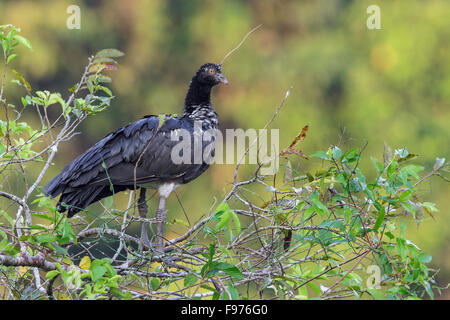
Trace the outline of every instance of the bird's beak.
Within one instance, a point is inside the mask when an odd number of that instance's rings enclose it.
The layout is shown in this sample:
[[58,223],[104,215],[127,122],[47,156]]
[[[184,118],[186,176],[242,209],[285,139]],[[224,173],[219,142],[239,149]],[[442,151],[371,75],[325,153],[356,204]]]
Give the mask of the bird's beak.
[[219,74],[218,76],[218,80],[226,85],[230,84],[229,83],[225,76],[223,74]]

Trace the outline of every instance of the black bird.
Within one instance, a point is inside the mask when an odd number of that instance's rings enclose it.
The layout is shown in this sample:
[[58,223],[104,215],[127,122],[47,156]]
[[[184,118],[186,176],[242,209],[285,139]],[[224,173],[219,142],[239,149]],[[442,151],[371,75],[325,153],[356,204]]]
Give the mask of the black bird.
[[[196,124],[200,123],[200,135],[207,130],[218,130],[218,117],[212,106],[210,96],[212,87],[220,83],[229,83],[222,73],[222,64],[207,63],[200,67],[192,79],[185,98],[183,115],[178,117],[168,115],[158,116],[153,115],[129,124],[110,133],[70,163],[45,186],[44,193],[52,198],[61,194],[57,206],[59,212],[67,212],[68,217],[71,217],[91,204],[119,192],[140,187],[139,210],[141,217],[146,217],[147,207],[145,197],[146,188],[157,189],[161,197],[156,215],[158,221],[156,250],[163,250],[163,230],[165,218],[165,203],[167,198],[176,187],[194,180],[208,168],[210,162],[193,160],[195,151],[200,152],[214,145],[214,137],[208,141],[202,141],[200,151],[194,149],[194,143],[191,143],[191,162],[175,163],[172,158],[172,149],[180,142],[172,137],[184,129],[194,139]],[[151,247],[148,237],[146,223],[141,224],[141,244],[147,247]]]

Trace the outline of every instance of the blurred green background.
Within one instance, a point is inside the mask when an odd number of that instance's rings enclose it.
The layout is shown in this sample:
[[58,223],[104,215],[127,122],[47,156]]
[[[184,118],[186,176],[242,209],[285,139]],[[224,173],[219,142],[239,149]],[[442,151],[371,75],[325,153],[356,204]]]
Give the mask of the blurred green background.
[[[110,109],[86,120],[79,130],[83,133],[62,146],[53,166],[44,179],[45,183],[71,160],[109,132],[147,114],[180,113],[185,93],[190,79],[198,67],[205,62],[219,62],[253,26],[264,24],[224,63],[224,72],[231,84],[214,89],[213,101],[221,122],[221,128],[262,128],[269,119],[289,88],[293,87],[289,98],[271,128],[280,128],[281,147],[288,145],[304,125],[310,125],[308,136],[300,147],[307,155],[336,143],[344,127],[352,145],[361,146],[368,143],[364,154],[381,158],[385,141],[393,148],[407,147],[410,152],[421,155],[418,162],[431,169],[436,157],[450,158],[450,0],[408,1],[354,1],[350,0],[272,1],[263,0],[243,1],[165,1],[161,0],[103,1],[44,1],[0,0],[0,24],[10,23],[22,28],[22,35],[31,40],[34,50],[20,49],[21,54],[14,62],[13,67],[23,74],[36,90],[62,91],[67,99],[68,90],[79,78],[89,55],[105,48],[117,48],[126,54],[120,61],[119,70],[111,74],[113,80],[111,87],[116,96]],[[436,177],[421,192],[423,198],[437,204],[440,211],[434,220],[427,216],[418,229],[415,223],[408,224],[408,235],[418,246],[433,255],[433,266],[439,270],[438,283],[446,286],[450,278],[449,186]],[[233,177],[234,165],[215,165],[196,181],[179,189],[181,203],[193,222],[211,209],[215,198],[220,199],[228,189]],[[66,27],[67,7],[73,3],[81,7],[81,29],[70,30]],[[373,3],[381,8],[381,30],[369,30],[365,24],[369,16],[365,11]],[[19,96],[25,93],[13,84],[7,84],[8,99],[19,104]],[[182,214],[179,203],[174,198],[169,204],[169,218]],[[26,121],[39,124],[32,111],[24,114]],[[304,169],[315,164],[310,160],[297,165]],[[368,169],[372,164],[368,160],[360,165]],[[448,291],[441,298],[450,298]],[[252,165],[243,168],[250,172]]]

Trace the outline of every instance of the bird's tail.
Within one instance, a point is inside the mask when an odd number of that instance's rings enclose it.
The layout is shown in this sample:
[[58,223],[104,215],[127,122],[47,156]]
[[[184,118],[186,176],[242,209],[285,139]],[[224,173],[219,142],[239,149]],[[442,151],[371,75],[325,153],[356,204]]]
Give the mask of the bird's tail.
[[61,174],[59,174],[49,181],[45,187],[44,188],[44,194],[47,196],[51,196],[51,198],[53,198],[60,194],[63,190],[65,186],[61,183]]
[[57,205],[57,209],[59,212],[63,212],[67,211],[67,215],[69,218],[87,207],[91,204],[102,199],[110,196],[118,192],[123,191],[130,188],[127,186],[95,185],[91,185],[89,186],[82,186],[84,187],[70,189],[70,191],[63,191]]
[[98,195],[104,193],[105,186],[86,186],[83,188],[74,188],[67,192],[63,191],[61,195],[57,205],[57,209],[59,212],[63,212],[67,211],[67,214],[69,218],[87,207],[98,199],[104,198],[102,197],[99,198]]

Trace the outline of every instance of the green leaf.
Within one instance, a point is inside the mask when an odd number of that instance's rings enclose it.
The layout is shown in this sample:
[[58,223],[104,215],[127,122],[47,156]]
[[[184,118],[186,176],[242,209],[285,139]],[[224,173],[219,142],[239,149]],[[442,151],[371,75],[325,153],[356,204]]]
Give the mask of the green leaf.
[[329,162],[330,159],[326,152],[322,151],[318,151],[310,155],[310,157],[315,158],[313,157],[318,158],[325,160],[328,160]]
[[307,285],[308,286],[318,295],[321,295],[322,293],[322,292],[319,285],[317,283],[313,282],[308,282]]
[[241,233],[241,222],[240,222],[238,217],[234,211],[230,208],[227,202],[223,202],[217,206],[216,211],[213,218],[214,220],[218,220],[219,222],[215,227],[216,232],[220,230],[224,227],[227,226],[228,231],[231,233],[231,230],[227,225],[231,217],[233,220],[234,226],[235,224],[237,234]]
[[158,129],[161,128],[161,127],[165,121],[166,116],[165,114],[161,114],[159,115],[158,116],[159,120]]
[[92,281],[95,282],[101,278],[107,271],[107,268],[104,266],[95,262],[99,262],[99,260],[94,260],[91,264],[90,272]]
[[421,253],[418,257],[418,258],[421,264],[422,263],[427,263],[431,262],[432,258],[432,256],[428,254],[424,253]]
[[389,179],[393,178],[394,175],[396,171],[398,166],[398,162],[394,160],[392,161],[391,161],[387,168],[387,178]]
[[[110,77],[103,75],[97,75],[96,79],[98,83],[111,83],[112,81]],[[110,96],[112,96],[112,95],[111,91],[107,88],[106,87],[102,87],[100,88]]]
[[92,80],[93,79],[89,78],[86,80],[86,84],[88,89],[91,95],[92,94],[93,94],[94,89]]
[[397,249],[400,256],[403,261],[406,257],[407,253],[405,244],[405,240],[403,238],[397,237],[396,239],[397,245]]
[[218,249],[228,257],[231,258],[232,256],[228,249],[223,246],[219,246],[219,248]]
[[28,82],[20,73],[13,69],[11,69],[12,72],[21,85],[25,86],[29,92],[33,92],[32,91],[31,85]]
[[52,244],[52,245],[54,248],[56,253],[59,254],[64,255],[68,255],[68,253],[66,249],[62,247],[55,243]]
[[25,38],[21,36],[16,34],[14,37],[14,39],[18,41],[20,43],[26,47],[31,50],[33,50],[30,41]]
[[334,233],[328,230],[322,229],[318,231],[317,236],[321,244],[326,245],[326,246],[330,244],[333,238]]
[[445,162],[445,158],[438,158],[437,156],[435,163],[433,167],[433,170],[438,170],[442,168],[444,166]]
[[329,220],[321,222],[318,226],[331,229],[331,228],[335,228],[340,230],[343,231],[345,227],[341,221],[337,220]]
[[407,149],[407,148],[403,147],[405,148],[397,149],[394,151],[394,154],[399,156],[399,158],[403,158],[407,157],[409,153]]
[[356,168],[355,170],[360,184],[362,189],[365,190],[367,187],[366,177],[363,175],[359,168]]
[[348,151],[342,156],[342,161],[343,163],[348,162],[348,163],[353,162],[359,160],[359,149],[357,148],[353,148]]
[[432,301],[434,298],[434,294],[431,288],[431,286],[429,282],[425,280],[423,280],[421,281],[426,291],[430,297]]
[[64,244],[70,241],[70,239],[73,239],[75,244],[77,243],[76,235],[75,235],[71,226],[67,219],[64,219],[63,226],[63,234],[60,240],[58,241],[60,244]]
[[342,151],[339,147],[335,146],[333,147],[333,151],[332,155],[333,159],[338,160],[342,155]]
[[371,288],[367,289],[367,291],[374,299],[379,300],[386,300],[386,298],[384,294],[379,290],[374,288]]
[[8,56],[7,63],[8,64],[10,63],[16,58],[17,54],[10,54],[12,55]]
[[214,264],[214,269],[216,269],[222,271],[233,278],[237,279],[241,279],[244,277],[240,270],[235,266],[231,264],[224,262],[218,262]]
[[184,287],[189,287],[194,285],[198,280],[197,276],[196,276],[193,274],[188,274],[184,279]]
[[405,201],[410,199],[414,194],[414,191],[412,190],[407,190],[403,192],[399,195],[399,200],[401,201]]
[[228,222],[231,216],[231,210],[228,210],[224,212],[223,213],[220,217],[219,223],[215,226],[215,230],[216,232],[222,229]]
[[59,275],[60,271],[59,273],[59,270],[52,270],[46,273],[46,278],[50,280],[51,279],[52,279],[58,275]]
[[382,173],[384,168],[383,169],[383,164],[375,158],[373,157],[371,157],[371,160],[373,164],[377,170],[377,171],[380,175]]
[[385,208],[382,206],[378,204],[378,206],[376,206],[378,210],[378,215],[375,223],[374,226],[373,230],[376,232],[377,232],[384,220],[385,216]]
[[344,222],[346,226],[350,221],[352,214],[352,212],[350,208],[345,208],[344,211]]
[[104,49],[100,51],[94,56],[97,58],[103,57],[107,57],[111,58],[124,56],[124,53],[116,49]]
[[229,206],[227,202],[223,202],[219,204],[216,209],[215,216],[215,217],[219,217],[223,212],[230,210]]
[[296,296],[297,299],[304,300],[308,299],[308,294],[307,287],[305,286],[303,286],[298,289],[298,294]]
[[232,284],[231,281],[228,285],[228,292],[230,293],[231,297],[229,297],[229,299],[234,300],[239,300],[239,294],[237,290]]
[[105,208],[109,209],[109,207],[110,209],[113,203],[113,196],[111,196],[106,198],[105,197],[104,204]]
[[36,241],[39,243],[46,243],[56,241],[58,239],[57,235],[47,233],[45,234],[40,234],[36,236]]
[[103,86],[99,86],[99,89],[106,93],[107,95],[111,97],[113,96],[112,91],[108,88]]
[[190,225],[189,224],[189,223],[184,220],[180,219],[176,219],[176,218],[172,220],[171,223],[173,224],[177,224],[187,227],[188,229]]
[[152,277],[150,281],[150,284],[153,291],[155,291],[159,288],[160,284],[160,282],[159,278],[153,277]]
[[117,63],[114,59],[107,57],[99,57],[95,58],[93,62],[94,64],[103,63],[113,63],[113,64]]
[[211,264],[215,253],[215,243],[211,243],[209,247],[208,263]]
[[311,203],[313,204],[314,210],[316,212],[321,216],[325,215],[324,214],[328,217],[330,216],[330,214],[326,205],[323,204],[318,198],[318,193],[315,191],[314,191],[310,198]]
[[424,167],[419,165],[410,164],[401,169],[401,171],[405,171],[408,175],[412,176],[416,179],[419,180],[420,178],[418,174],[420,172],[424,170]]
[[241,231],[241,226],[240,221],[237,215],[234,211],[230,210],[231,216],[236,229],[236,235],[239,235]]

